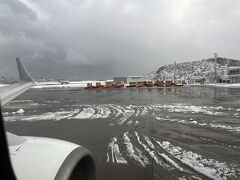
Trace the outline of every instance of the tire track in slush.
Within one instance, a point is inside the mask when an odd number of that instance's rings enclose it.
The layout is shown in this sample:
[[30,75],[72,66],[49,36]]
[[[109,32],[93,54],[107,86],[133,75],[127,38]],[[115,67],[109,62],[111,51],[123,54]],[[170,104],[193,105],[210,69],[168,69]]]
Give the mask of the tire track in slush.
[[[204,119],[200,120],[187,119],[172,118],[168,116],[163,116],[164,113],[172,114],[179,113],[191,115],[198,114],[203,114],[209,116],[220,117],[224,115],[227,115],[233,118],[239,117],[239,109],[229,108],[225,108],[221,106],[209,106],[203,105],[204,106],[174,103],[176,104],[163,104],[141,105],[122,105],[110,104],[88,105],[76,105],[72,106],[70,110],[66,110],[66,109],[53,112],[44,112],[34,113],[34,115],[27,115],[26,112],[20,115],[13,112],[6,112],[3,113],[5,117],[5,121],[30,121],[32,122],[41,120],[54,120],[81,119],[91,120],[98,119],[109,119],[111,125],[120,125],[135,126],[140,124],[144,119],[148,118],[152,118],[158,121],[168,121],[174,123],[180,123],[191,126],[196,126],[204,128],[206,127],[220,130],[232,132],[236,133],[240,133],[240,127],[236,121],[234,125],[230,124],[224,121],[218,121],[222,123],[208,122]],[[12,106],[15,107],[14,103],[6,106],[12,111]]]
[[[221,162],[217,160],[205,157],[195,152],[183,149],[182,147],[174,145],[168,141],[161,141],[155,138],[150,138],[144,134],[140,135],[136,130],[133,134],[126,132],[122,135],[123,142],[120,142],[123,147],[122,149],[126,149],[126,151],[120,152],[119,149],[119,145],[116,137],[112,138],[111,142],[109,144],[109,149],[107,153],[107,162],[109,163],[112,156],[112,163],[118,163],[125,164],[130,163],[125,159],[145,168],[150,165],[152,165],[152,161],[161,167],[171,172],[172,171],[173,176],[178,177],[185,177],[198,179],[205,178],[225,180],[226,179],[236,179],[240,177],[240,167],[236,165],[232,164],[228,164],[225,162]],[[132,142],[136,142],[138,144],[133,144]],[[140,146],[141,148],[136,147]],[[146,154],[147,156],[143,155]]]

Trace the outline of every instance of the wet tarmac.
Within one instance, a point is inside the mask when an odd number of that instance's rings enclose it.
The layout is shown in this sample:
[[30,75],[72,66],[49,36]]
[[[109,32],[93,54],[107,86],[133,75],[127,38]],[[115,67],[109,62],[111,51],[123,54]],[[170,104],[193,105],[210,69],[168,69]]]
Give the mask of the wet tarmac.
[[136,88],[92,90],[78,89],[31,89],[3,108],[7,131],[20,135],[52,137],[76,143],[86,147],[92,152],[96,163],[97,171],[97,179],[121,180],[126,179],[140,180],[177,179],[240,179],[240,89],[197,86],[188,86],[184,87],[150,89],[144,88]]

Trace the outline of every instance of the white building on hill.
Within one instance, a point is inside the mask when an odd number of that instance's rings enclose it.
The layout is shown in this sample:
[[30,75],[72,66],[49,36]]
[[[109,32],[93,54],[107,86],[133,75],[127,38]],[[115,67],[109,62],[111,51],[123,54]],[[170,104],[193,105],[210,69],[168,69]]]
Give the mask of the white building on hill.
[[225,75],[221,76],[221,78],[220,78],[222,83],[229,83],[231,84],[236,83],[240,83],[240,66],[230,66],[232,67],[228,67],[228,69]]

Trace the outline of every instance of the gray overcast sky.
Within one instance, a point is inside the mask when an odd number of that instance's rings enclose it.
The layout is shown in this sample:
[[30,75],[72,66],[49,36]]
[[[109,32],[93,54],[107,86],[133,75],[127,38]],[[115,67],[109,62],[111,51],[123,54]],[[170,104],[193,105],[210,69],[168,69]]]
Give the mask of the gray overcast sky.
[[59,77],[83,79],[108,79],[115,75],[136,75],[145,74],[158,69],[159,66],[171,63],[175,60],[179,62],[197,60],[214,56],[212,52],[217,52],[223,57],[240,59],[240,40],[239,36],[240,30],[240,0],[234,0],[114,0],[0,0],[0,75],[15,76],[15,57],[20,56],[34,77],[46,76],[51,77]]

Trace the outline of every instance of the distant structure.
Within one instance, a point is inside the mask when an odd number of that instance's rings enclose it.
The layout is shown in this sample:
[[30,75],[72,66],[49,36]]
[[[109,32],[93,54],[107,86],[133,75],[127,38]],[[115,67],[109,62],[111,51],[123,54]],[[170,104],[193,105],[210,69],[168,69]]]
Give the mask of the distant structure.
[[211,76],[196,77],[192,77],[189,81],[190,84],[202,84],[219,83],[230,83],[228,84],[240,83],[240,66],[231,66],[226,69],[223,75]]
[[214,70],[214,82],[217,83],[217,70],[216,72],[217,66],[216,68],[217,63],[217,59],[218,57],[217,53],[214,53],[214,63],[215,61]]
[[176,61],[174,61],[174,84],[176,84]]
[[196,83],[200,84],[227,83],[240,83],[240,61],[238,60],[220,57],[217,53],[214,53],[212,58],[199,60],[197,61],[178,63],[174,62],[174,63],[162,66],[155,72],[155,79],[161,81],[172,81],[172,82],[180,80],[184,81],[190,84],[194,84]]
[[228,67],[227,71],[224,75],[220,77],[220,83],[240,83],[240,66],[232,66]]
[[144,76],[126,76],[124,77],[113,77],[113,81],[116,82],[120,82],[121,81],[127,84],[129,84],[131,82],[143,82],[148,80],[148,78]]

